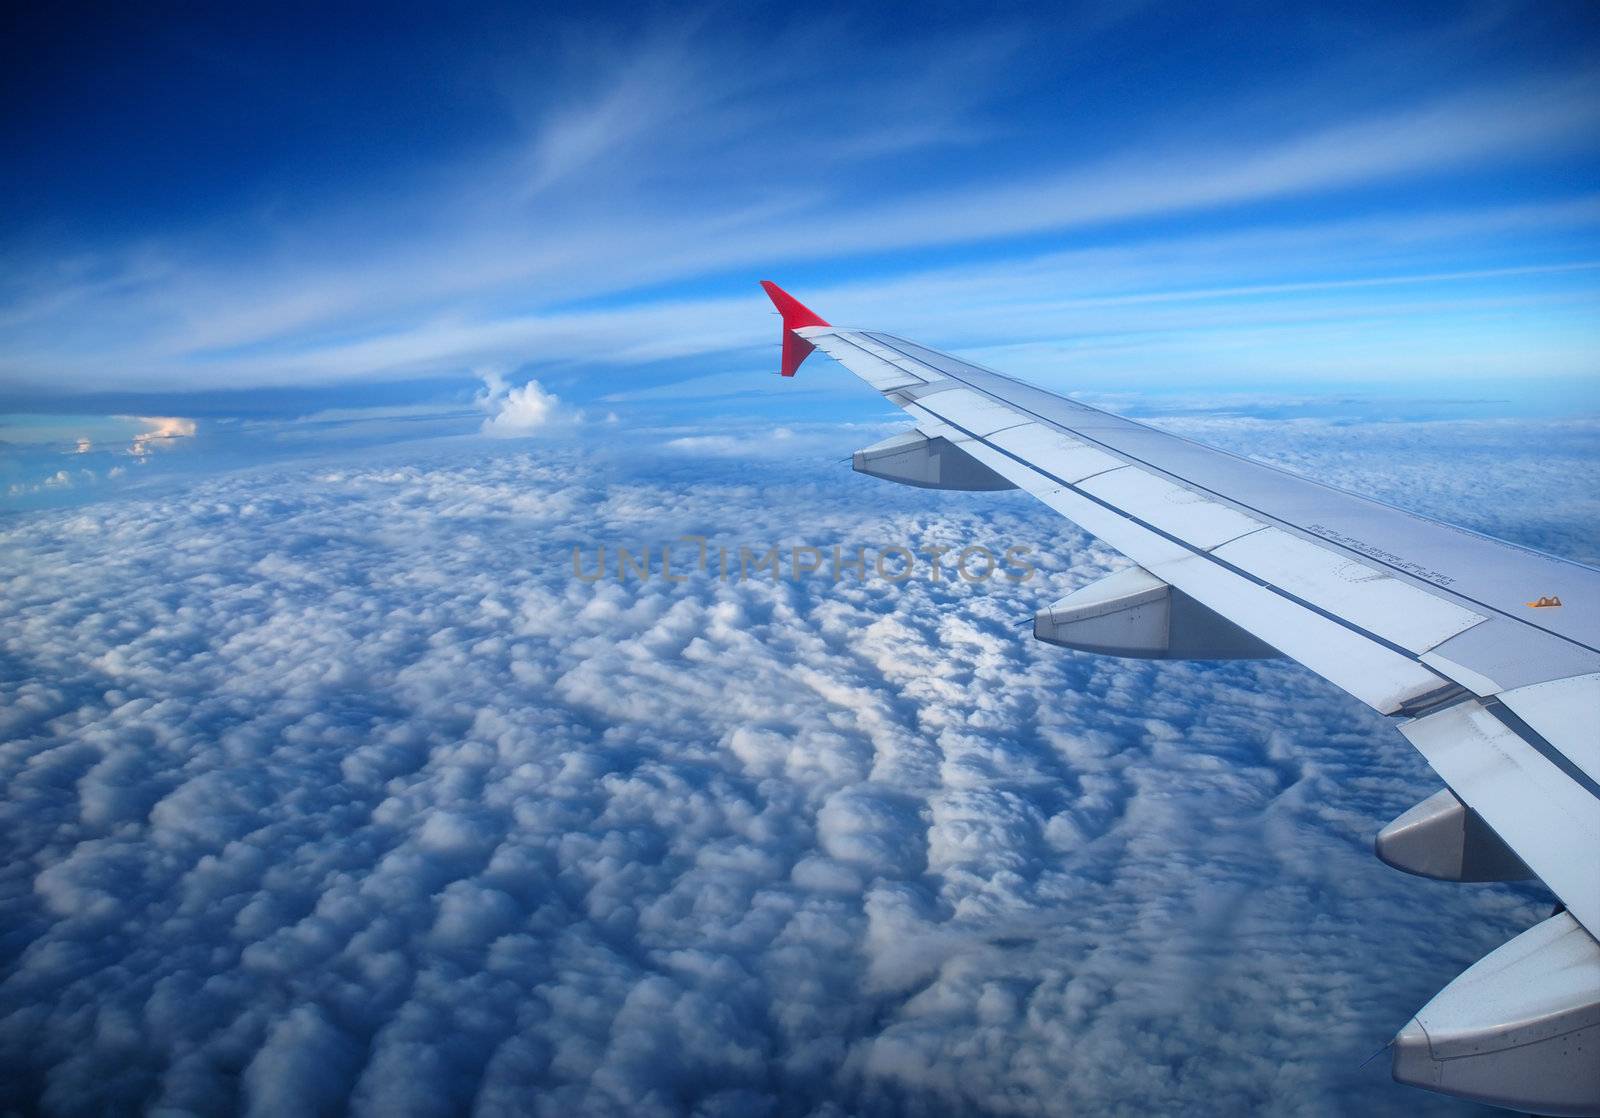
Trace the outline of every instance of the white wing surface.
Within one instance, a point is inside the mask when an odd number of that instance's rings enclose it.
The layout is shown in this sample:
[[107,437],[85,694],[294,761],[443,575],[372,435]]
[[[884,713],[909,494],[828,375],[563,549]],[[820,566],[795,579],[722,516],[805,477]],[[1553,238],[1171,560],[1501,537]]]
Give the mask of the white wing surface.
[[1141,571],[1120,573],[1039,610],[1034,634],[1052,643],[1100,653],[1168,658],[1290,657],[1391,719],[1441,777],[1446,789],[1400,817],[1377,837],[1378,856],[1407,872],[1464,881],[1539,877],[1565,908],[1462,974],[1400,1031],[1392,1047],[1396,1079],[1469,1098],[1550,1114],[1600,1114],[1600,679],[1600,572],[1395,508],[1093,408],[891,334],[830,326],[774,285],[764,284],[784,319],[784,375],[792,375],[812,348],[823,350],[908,413],[912,429],[855,457],[857,470],[923,487],[969,489],[1021,488],[1128,557]]

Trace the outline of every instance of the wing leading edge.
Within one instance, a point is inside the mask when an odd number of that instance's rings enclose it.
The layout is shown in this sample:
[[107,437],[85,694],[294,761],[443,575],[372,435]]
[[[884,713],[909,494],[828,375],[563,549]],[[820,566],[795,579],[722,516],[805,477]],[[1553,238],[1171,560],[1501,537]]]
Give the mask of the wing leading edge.
[[1600,754],[1600,571],[1485,537],[1125,419],[893,335],[831,326],[775,285],[763,282],[784,320],[784,375],[791,376],[814,347],[838,361],[911,415],[911,429],[854,457],[856,470],[924,487],[969,489],[1022,488],[1138,565],[1039,610],[1034,635],[1066,647],[1116,655],[1198,659],[1285,654],[1390,718],[1443,779],[1447,789],[1396,820],[1376,840],[1380,858],[1409,872],[1457,880],[1499,880],[1536,874],[1560,899],[1566,911],[1523,934],[1464,973],[1403,1028],[1392,1046],[1396,1079],[1473,1099],[1554,1114],[1600,1113]]

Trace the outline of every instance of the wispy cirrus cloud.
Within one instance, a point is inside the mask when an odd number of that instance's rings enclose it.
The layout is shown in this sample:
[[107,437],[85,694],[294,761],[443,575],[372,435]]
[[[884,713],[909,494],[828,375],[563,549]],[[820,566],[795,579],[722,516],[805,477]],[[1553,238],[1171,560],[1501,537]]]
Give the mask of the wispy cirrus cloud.
[[[728,273],[837,261],[841,277],[874,256],[873,282],[897,293],[919,288],[927,318],[958,324],[987,287],[992,311],[1010,273],[1033,278],[1035,291],[1010,291],[1007,309],[1035,308],[1040,298],[1109,296],[1146,261],[1171,260],[1210,237],[1211,259],[1189,253],[1189,281],[1215,288],[1273,282],[1309,285],[1385,280],[1400,259],[1414,275],[1570,264],[1553,235],[1562,222],[1594,243],[1593,201],[1529,196],[1506,204],[1455,207],[1479,235],[1499,222],[1503,234],[1473,252],[1403,229],[1449,221],[1451,212],[1406,200],[1386,215],[1326,203],[1345,193],[1585,151],[1600,119],[1593,75],[1581,70],[1392,95],[1272,122],[1251,90],[1212,132],[1145,120],[1122,134],[1060,134],[1024,165],[1012,153],[1038,123],[1009,123],[1000,107],[1022,79],[1004,76],[1030,54],[1014,29],[875,53],[872,68],[833,48],[839,29],[823,25],[755,58],[738,38],[659,33],[575,49],[561,95],[530,112],[514,138],[427,177],[387,184],[376,204],[290,211],[219,250],[214,237],[173,233],[129,250],[103,250],[11,278],[4,375],[15,384],[185,386],[223,375],[242,385],[424,375],[531,358],[623,364],[691,355],[725,355],[762,339],[744,300],[685,298],[687,290],[720,290]],[[1100,246],[1077,257],[1110,266],[1062,278],[1060,238],[1093,231]],[[1394,227],[1387,255],[1336,244],[1354,220]],[[972,280],[963,283],[925,257],[959,247]],[[1220,224],[1153,232],[1125,226],[1212,214]],[[1540,210],[1552,235],[1511,237],[1504,229]],[[1156,298],[1174,280],[1146,266],[1146,291]],[[673,306],[686,311],[665,335],[652,329]],[[1261,277],[1266,250],[1278,252],[1278,275]],[[1251,217],[1250,207],[1297,203]],[[1251,291],[1260,307],[1280,292]],[[607,311],[573,309],[600,300]]]
[[[880,279],[806,288],[805,296],[840,321],[909,331],[951,347],[1048,339],[1081,349],[1092,337],[1167,338],[1204,356],[1228,330],[1278,332],[1283,341],[1260,349],[1257,361],[1300,360],[1310,354],[1310,336],[1294,338],[1295,323],[1393,318],[1460,331],[1457,341],[1427,353],[1422,375],[1476,353],[1481,375],[1508,372],[1509,365],[1483,363],[1485,327],[1498,329],[1492,348],[1501,353],[1517,351],[1544,372],[1582,371],[1582,355],[1593,343],[1594,265],[1587,260],[1452,270],[1462,239],[1520,260],[1516,244],[1559,245],[1562,258],[1600,232],[1600,206],[1587,199],[1558,205],[1466,211],[1417,220],[1397,219],[1272,228],[1237,233],[1133,239],[1122,244],[985,264],[935,268]],[[354,339],[182,359],[180,372],[165,371],[155,356],[143,367],[151,385],[181,386],[196,367],[229,374],[248,384],[288,384],[370,377],[421,376],[474,364],[514,365],[535,355],[546,364],[620,366],[728,354],[770,342],[773,328],[758,291],[745,296],[627,302],[599,309],[556,309],[496,315],[469,313],[404,324]],[[98,356],[88,352],[54,359],[96,387],[108,387]],[[1527,328],[1506,335],[1499,323],[1525,304]],[[1361,363],[1350,367],[1355,380],[1394,371]],[[1458,303],[1461,294],[1476,292],[1480,305]],[[1493,319],[1473,314],[1495,308]]]

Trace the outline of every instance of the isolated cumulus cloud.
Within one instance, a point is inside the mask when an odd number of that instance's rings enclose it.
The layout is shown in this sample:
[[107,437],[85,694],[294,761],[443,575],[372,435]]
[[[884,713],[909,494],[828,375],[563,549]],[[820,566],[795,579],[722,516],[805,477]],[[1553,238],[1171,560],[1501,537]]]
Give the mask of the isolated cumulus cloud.
[[500,372],[491,371],[481,374],[485,386],[477,398],[478,407],[489,415],[480,426],[482,433],[491,437],[506,438],[524,437],[535,434],[555,424],[576,422],[580,414],[563,406],[558,397],[544,389],[537,380],[531,379],[519,386],[511,386]]
[[[605,464],[560,447],[532,456],[480,444],[409,464],[277,469],[210,480],[170,496],[20,517],[5,529],[0,565],[9,608],[0,617],[1,945],[0,1106],[62,1114],[153,1109],[193,1113],[754,1114],[1453,1111],[1451,1102],[1396,1087],[1367,1055],[1458,970],[1543,914],[1537,892],[1406,879],[1371,859],[1371,832],[1437,784],[1386,722],[1289,664],[1167,665],[1076,656],[1035,644],[1018,627],[1040,601],[1107,570],[1115,556],[1018,495],[923,494],[848,474],[684,454]],[[659,578],[659,545],[687,534],[730,545],[1031,544],[1041,572],[1030,582],[721,579],[689,563],[684,583]],[[656,578],[618,580],[616,545],[653,546]],[[570,549],[606,546],[613,566],[600,582],[574,578]]]
[[133,435],[129,450],[132,455],[142,459],[148,456],[154,449],[168,445],[174,440],[194,437],[198,428],[196,420],[184,417],[142,417],[128,417],[143,425],[143,429]]

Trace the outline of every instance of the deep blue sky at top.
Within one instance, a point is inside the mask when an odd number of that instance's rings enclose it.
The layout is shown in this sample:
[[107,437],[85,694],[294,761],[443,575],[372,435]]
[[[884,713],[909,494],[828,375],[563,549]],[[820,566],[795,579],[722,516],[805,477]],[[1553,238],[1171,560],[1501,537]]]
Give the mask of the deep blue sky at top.
[[[1143,132],[1232,139],[1255,94],[1271,90],[1270,111],[1282,133],[1459,85],[1483,85],[1594,65],[1600,17],[1592,5],[1539,4],[1526,8],[1373,4],[1285,10],[1282,5],[1006,6],[937,4],[704,8],[687,16],[683,5],[605,4],[573,6],[565,16],[543,5],[194,5],[18,7],[6,77],[15,155],[3,221],[9,239],[57,233],[94,240],[182,232],[264,206],[307,207],[362,199],[395,178],[415,176],[518,139],[529,113],[553,112],[587,91],[590,59],[686,21],[691,36],[749,51],[754,68],[788,69],[816,51],[818,68],[866,83],[881,79],[886,45],[892,69],[940,68],[956,43],[1006,56],[1003,64],[982,69],[952,67],[940,81],[986,84],[983,124],[999,128],[978,151],[929,150],[880,164],[854,184],[862,195],[927,176],[960,180],[962,159],[981,157],[990,172],[1028,174],[1060,151],[1120,147]],[[1500,174],[1419,176],[1404,193],[1416,205],[1561,195],[1594,187],[1593,153],[1577,144],[1571,154]],[[857,105],[824,94],[795,129],[801,136],[857,123],[839,118]],[[805,156],[772,134],[772,151]]]
[[1253,385],[1593,379],[1600,229],[1600,10],[1589,4],[1469,5],[704,6],[586,5],[563,12],[523,5],[62,6],[6,16],[7,202],[0,216],[0,404],[16,410],[94,398],[343,384],[436,386],[492,368],[553,381],[581,399],[765,368],[770,329],[752,281],[772,273],[836,319],[905,330],[1042,378],[1067,354],[1067,386],[1108,390],[1182,382]]

